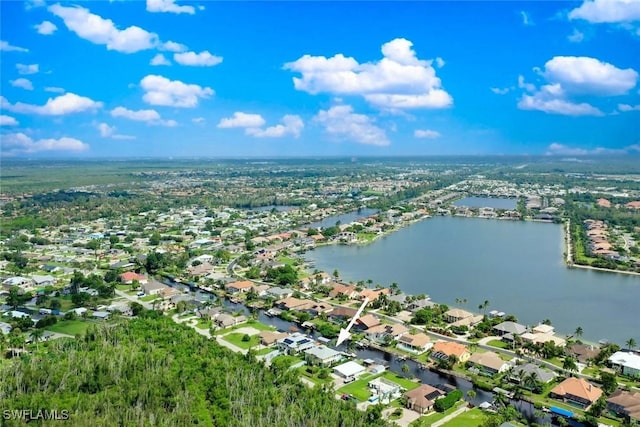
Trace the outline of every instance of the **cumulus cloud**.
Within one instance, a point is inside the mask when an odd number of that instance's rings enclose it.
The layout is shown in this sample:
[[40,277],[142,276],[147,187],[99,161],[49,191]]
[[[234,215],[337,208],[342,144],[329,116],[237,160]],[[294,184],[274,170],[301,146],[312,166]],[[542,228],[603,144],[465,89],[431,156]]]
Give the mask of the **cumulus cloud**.
[[176,4],[174,0],[146,0],[146,10],[149,12],[164,12],[180,14],[182,13],[193,14],[195,13],[195,7],[186,5],[181,6]]
[[564,155],[579,156],[592,155],[615,154],[623,154],[636,153],[640,152],[640,145],[637,144],[617,149],[598,147],[592,149],[588,149],[576,147],[572,147],[561,143],[552,143],[547,148],[546,155]]
[[[334,95],[348,95],[361,96],[373,106],[383,109],[426,108],[445,108],[453,103],[452,97],[443,89],[430,60],[419,60],[412,48],[412,42],[402,38],[398,38],[382,45],[383,58],[377,62],[359,63],[353,58],[338,54],[332,57],[304,55],[296,61],[285,64],[284,69],[300,73],[301,77],[293,77],[295,89],[313,94],[326,93]],[[440,59],[437,63],[444,65],[444,61]]]
[[15,104],[11,104],[2,96],[2,108],[18,113],[57,116],[77,113],[87,111],[94,111],[102,107],[102,102],[98,102],[86,97],[80,96],[73,93],[67,93],[54,98],[49,98],[45,105],[41,106],[23,103],[19,102]]
[[35,74],[39,72],[39,65],[37,64],[29,64],[31,65],[22,64],[18,63],[17,65],[16,63],[16,68],[19,74],[24,75],[28,75]]
[[108,138],[120,140],[132,140],[136,138],[130,135],[116,134],[116,126],[110,126],[106,123],[98,123],[96,126],[100,133],[100,136],[104,138]]
[[62,88],[58,87],[45,87],[44,91],[55,93],[63,93],[66,91]]
[[43,21],[43,22],[34,26],[34,27],[39,34],[46,35],[50,35],[54,33],[57,29],[56,25],[49,21]]
[[191,66],[214,66],[221,63],[224,58],[213,55],[209,51],[204,51],[197,54],[194,52],[174,53],[173,57],[176,62],[182,65]]
[[89,145],[75,138],[64,137],[57,139],[46,139],[34,140],[23,133],[3,134],[2,155],[14,155],[34,153],[50,151],[66,151],[77,152],[89,150]]
[[263,126],[266,122],[264,118],[259,114],[255,114],[240,112],[234,112],[233,116],[228,118],[222,118],[216,127],[221,128],[258,128]]
[[67,7],[56,4],[49,7],[48,10],[55,15],[61,18],[68,29],[74,32],[80,37],[93,43],[106,46],[108,50],[113,50],[125,53],[132,53],[153,48],[158,44],[158,36],[154,33],[149,32],[137,26],[131,26],[123,30],[118,29],[112,21],[91,13],[88,9],[79,6]]
[[384,130],[375,125],[372,119],[366,115],[354,113],[353,108],[349,105],[334,106],[327,110],[322,110],[314,117],[314,121],[324,126],[325,131],[330,135],[334,136],[341,139],[367,145],[382,146],[388,146],[390,143]]
[[543,70],[534,69],[548,82],[538,88],[525,82],[523,77],[519,76],[519,87],[530,93],[524,93],[517,104],[520,109],[542,111],[547,113],[576,116],[590,115],[595,116],[603,116],[602,111],[589,103],[576,101],[576,98],[583,96],[600,97],[624,95],[635,86],[638,79],[638,73],[632,69],[620,69],[611,64],[589,57],[557,56],[548,61]]
[[171,65],[171,62],[162,54],[159,53],[154,56],[150,62],[150,65],[156,66],[163,65]]
[[4,115],[0,115],[0,126],[18,126],[19,122],[14,118],[10,116]]
[[414,135],[416,138],[433,139],[439,138],[442,135],[438,132],[433,130],[425,129],[418,129],[414,131]]
[[304,123],[300,117],[296,115],[284,115],[281,121],[283,123],[263,129],[252,127],[246,129],[245,132],[249,135],[261,138],[277,138],[287,136],[299,137],[301,132],[304,127]]
[[4,40],[0,41],[0,51],[4,51],[7,52],[11,51],[22,52],[26,52],[30,51],[28,49],[12,45],[8,42]]
[[198,106],[199,100],[208,98],[215,93],[210,87],[204,87],[194,84],[186,84],[177,80],[172,81],[162,76],[156,75],[148,75],[141,80],[141,86],[146,92],[143,96],[143,100],[147,103],[151,105],[169,106],[187,108],[192,108]]
[[640,111],[640,104],[634,106],[626,104],[618,104],[618,110],[621,112]]
[[173,52],[182,52],[187,50],[187,46],[184,45],[176,42],[171,41],[167,41],[167,42],[162,43],[157,47],[161,50]]
[[489,89],[495,94],[502,95],[506,94],[511,90],[508,88],[499,88],[493,87]]
[[640,21],[640,3],[636,0],[585,0],[582,5],[577,8],[572,10],[569,14],[569,19],[578,19],[585,20],[592,23],[623,23],[636,21]]
[[10,83],[12,86],[21,88],[27,90],[33,90],[33,85],[31,81],[25,78],[19,78],[15,80],[11,80]]
[[112,117],[117,117],[129,119],[129,120],[145,122],[151,125],[158,125],[162,126],[173,127],[177,125],[176,120],[163,120],[158,112],[151,109],[134,111],[121,106],[111,109],[110,113]]
[[576,29],[574,29],[572,34],[568,36],[568,40],[571,42],[575,43],[579,43],[583,41],[584,39],[584,34],[578,30]]

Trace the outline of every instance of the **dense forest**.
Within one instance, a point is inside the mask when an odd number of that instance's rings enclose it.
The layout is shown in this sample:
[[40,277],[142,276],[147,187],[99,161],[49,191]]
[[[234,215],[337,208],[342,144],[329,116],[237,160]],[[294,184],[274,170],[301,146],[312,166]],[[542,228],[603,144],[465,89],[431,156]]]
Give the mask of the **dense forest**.
[[[375,407],[367,412],[358,411],[353,404],[335,399],[334,394],[302,385],[293,371],[278,365],[267,367],[253,357],[235,354],[189,329],[153,312],[148,312],[142,317],[111,328],[90,328],[85,335],[76,339],[60,339],[40,344],[39,352],[0,362],[4,365],[0,371],[0,408],[69,411],[70,419],[64,425],[79,426],[186,426],[191,425],[214,426],[386,426]],[[22,425],[23,421],[2,420],[5,426]],[[55,425],[61,421],[36,421],[42,425]]]

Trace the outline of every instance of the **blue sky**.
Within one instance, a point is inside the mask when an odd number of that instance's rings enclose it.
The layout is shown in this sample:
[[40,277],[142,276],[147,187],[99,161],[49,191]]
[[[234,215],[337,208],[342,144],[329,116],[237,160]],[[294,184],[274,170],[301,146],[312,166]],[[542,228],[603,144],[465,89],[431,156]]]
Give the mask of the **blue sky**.
[[640,153],[640,0],[458,2],[448,1],[404,2],[228,2],[160,0],[67,3],[31,1],[1,1],[1,151],[3,157],[69,156],[89,157],[152,156],[282,156],[494,154],[576,154]]

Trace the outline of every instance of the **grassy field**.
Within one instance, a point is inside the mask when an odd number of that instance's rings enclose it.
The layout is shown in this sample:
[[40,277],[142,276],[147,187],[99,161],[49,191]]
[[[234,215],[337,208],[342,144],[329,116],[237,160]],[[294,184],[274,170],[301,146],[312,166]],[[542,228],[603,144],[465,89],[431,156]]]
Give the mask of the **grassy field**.
[[63,320],[58,322],[54,326],[53,324],[45,329],[54,332],[72,335],[80,334],[84,333],[91,324],[87,322],[79,320]]
[[369,381],[370,381],[376,377],[376,375],[368,374],[364,374],[357,380],[338,389],[337,392],[343,394],[350,394],[357,398],[357,399],[361,401],[365,401],[372,395],[369,391],[368,385]]
[[509,344],[504,342],[500,340],[492,340],[487,343],[490,346],[503,349],[510,349],[510,348]]
[[245,334],[232,332],[221,337],[226,341],[240,348],[244,349],[248,349],[259,344],[259,337],[256,335],[251,336],[249,341],[242,341]]
[[412,381],[404,377],[398,375],[392,372],[387,371],[381,376],[388,380],[398,384],[402,387],[409,391],[414,389],[420,386],[421,382]]
[[437,412],[433,412],[427,415],[423,416],[419,418],[415,421],[410,424],[410,427],[427,427],[438,421],[443,419],[446,416],[454,412],[462,406],[466,404],[463,400],[454,405],[453,407],[442,413]]
[[463,413],[451,420],[442,425],[448,427],[477,427],[482,426],[485,418],[485,414],[478,408],[473,409]]

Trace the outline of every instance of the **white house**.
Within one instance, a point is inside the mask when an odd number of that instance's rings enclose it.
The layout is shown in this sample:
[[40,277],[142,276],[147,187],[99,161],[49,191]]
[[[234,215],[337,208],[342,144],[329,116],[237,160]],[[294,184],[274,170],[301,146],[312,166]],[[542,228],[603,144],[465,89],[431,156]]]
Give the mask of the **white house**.
[[609,365],[613,367],[617,370],[623,375],[636,376],[640,376],[640,355],[629,351],[619,351],[612,354],[608,360]]

